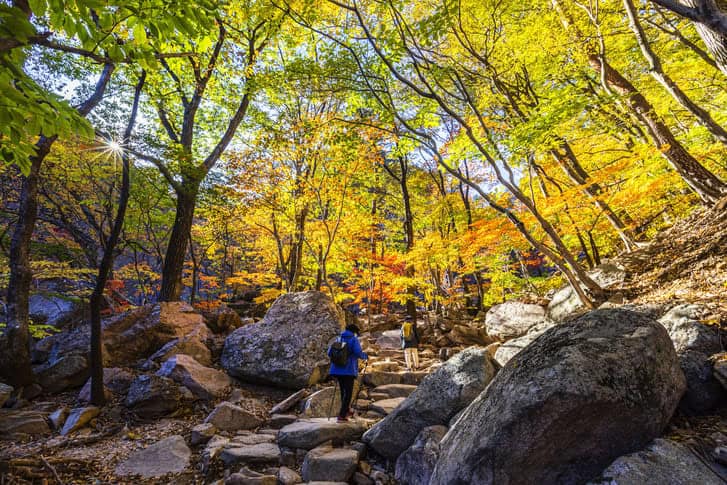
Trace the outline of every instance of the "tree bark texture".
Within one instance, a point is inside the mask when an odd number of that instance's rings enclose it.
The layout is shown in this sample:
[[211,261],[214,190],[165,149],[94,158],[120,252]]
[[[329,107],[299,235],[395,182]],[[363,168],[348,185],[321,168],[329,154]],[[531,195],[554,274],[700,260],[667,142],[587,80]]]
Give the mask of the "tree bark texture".
[[601,57],[592,53],[589,57],[589,62],[594,70],[600,74],[602,71],[609,87],[625,98],[629,106],[646,127],[654,144],[690,187],[701,199],[707,205],[712,205],[727,194],[727,185],[702,165],[686,150],[656,113],[653,107],[643,95],[622,75],[607,62],[602,62]]

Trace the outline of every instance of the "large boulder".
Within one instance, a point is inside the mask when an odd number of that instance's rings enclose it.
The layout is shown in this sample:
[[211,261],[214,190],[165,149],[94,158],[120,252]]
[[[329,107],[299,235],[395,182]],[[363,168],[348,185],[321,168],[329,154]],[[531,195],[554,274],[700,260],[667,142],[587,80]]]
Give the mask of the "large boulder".
[[692,304],[683,304],[671,309],[658,320],[667,330],[679,357],[680,365],[685,374],[687,381],[687,390],[679,407],[688,414],[701,414],[709,412],[727,401],[727,393],[713,374],[711,356],[722,349],[719,335],[716,330],[702,323],[700,319],[709,311],[700,305]]
[[53,393],[63,391],[64,389],[82,386],[88,379],[90,372],[88,362],[86,355],[74,353],[68,355],[64,355],[56,359],[39,366],[35,366],[33,370],[39,383],[46,392]]
[[500,340],[507,340],[523,336],[528,333],[536,326],[552,326],[551,320],[547,317],[545,308],[539,305],[523,303],[518,301],[509,301],[504,303],[493,306],[487,313],[485,319],[486,330],[488,335],[493,338]]
[[316,291],[284,294],[275,301],[262,321],[239,328],[226,338],[221,359],[222,365],[230,375],[246,381],[297,389],[317,383],[326,376],[328,361],[326,354],[328,344],[339,334],[344,322],[343,312],[326,294]]
[[82,322],[88,315],[89,309],[88,302],[79,298],[65,296],[55,293],[34,293],[29,298],[29,314],[34,324],[40,324],[49,325],[57,328],[61,328],[69,324]]
[[134,453],[116,467],[115,473],[120,476],[138,475],[146,479],[164,476],[170,473],[180,473],[190,465],[191,451],[187,446],[182,436],[173,435]]
[[[204,326],[203,318],[188,304],[181,302],[165,302],[154,305],[147,305],[103,321],[103,351],[104,367],[119,367],[128,366],[148,357],[167,342],[187,335]],[[57,392],[69,387],[81,387],[89,376],[87,356],[90,343],[90,331],[87,325],[43,339],[36,344],[33,351],[33,361],[38,364],[34,369],[39,381],[46,391]]]
[[673,414],[687,385],[672,344],[663,326],[645,315],[620,309],[594,311],[548,330],[501,370],[486,390],[469,406],[440,443],[440,455],[431,480],[432,484],[580,483],[596,475],[618,456],[638,450],[661,433]]
[[410,447],[422,429],[435,425],[445,425],[456,414],[472,402],[487,386],[493,378],[496,371],[485,349],[472,347],[459,353],[445,363],[436,371],[424,379],[418,388],[381,421],[376,424],[363,436],[363,440],[379,454],[394,460],[405,450]]
[[126,364],[148,356],[168,342],[174,339],[183,337],[191,333],[205,328],[204,320],[201,314],[197,313],[189,304],[182,302],[162,302],[152,306],[142,307],[139,315],[120,316],[117,320],[112,319],[104,323],[104,348],[108,355],[109,364]]
[[725,483],[691,451],[686,447],[678,443],[664,439],[656,439],[644,450],[621,457],[616,460],[601,473],[599,477],[591,480],[588,485],[620,485],[667,484],[677,485],[682,484],[721,485]]
[[437,425],[425,428],[420,432],[412,446],[402,453],[396,461],[395,470],[395,479],[403,485],[428,485],[433,471],[437,461],[439,452],[439,443],[448,430],[446,426]]
[[[584,306],[571,286],[567,285],[556,292],[548,305],[547,314],[553,320],[560,321],[573,314],[585,310]],[[625,280],[626,274],[624,270],[612,263],[603,263],[587,273],[592,279],[592,280],[604,288],[610,288],[619,285]]]
[[213,368],[203,366],[192,357],[184,354],[178,354],[168,359],[157,373],[158,376],[167,377],[188,388],[196,397],[206,400],[210,400],[223,395],[228,391],[231,385],[231,380],[226,374]]
[[192,397],[187,389],[179,385],[169,378],[152,375],[141,375],[132,382],[124,404],[139,416],[145,418],[156,418],[170,414],[182,408],[185,401]]

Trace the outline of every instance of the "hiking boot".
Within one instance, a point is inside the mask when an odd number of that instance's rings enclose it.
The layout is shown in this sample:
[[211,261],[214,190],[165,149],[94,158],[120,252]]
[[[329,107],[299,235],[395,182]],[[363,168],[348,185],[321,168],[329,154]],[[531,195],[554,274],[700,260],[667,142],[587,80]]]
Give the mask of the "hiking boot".
[[347,422],[349,421],[347,417],[340,417],[340,415],[337,419],[337,421],[338,423]]

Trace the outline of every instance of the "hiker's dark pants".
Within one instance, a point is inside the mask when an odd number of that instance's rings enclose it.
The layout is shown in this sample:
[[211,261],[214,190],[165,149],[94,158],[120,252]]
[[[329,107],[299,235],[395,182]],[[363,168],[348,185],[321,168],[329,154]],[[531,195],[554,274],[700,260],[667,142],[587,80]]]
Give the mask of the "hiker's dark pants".
[[349,408],[351,403],[354,384],[356,377],[351,375],[335,375],[336,379],[338,380],[341,394],[341,407],[338,416],[343,418],[347,416]]

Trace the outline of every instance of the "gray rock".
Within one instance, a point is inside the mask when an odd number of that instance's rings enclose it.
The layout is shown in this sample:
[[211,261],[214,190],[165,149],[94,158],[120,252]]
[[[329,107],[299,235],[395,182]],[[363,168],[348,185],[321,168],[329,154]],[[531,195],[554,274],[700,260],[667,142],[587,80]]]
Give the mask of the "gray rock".
[[523,483],[578,483],[593,477],[620,455],[639,449],[661,433],[674,412],[686,386],[672,343],[663,326],[642,314],[616,309],[594,311],[548,330],[503,368],[484,392],[473,402],[440,443],[440,455],[431,480],[431,485],[476,483],[481,484],[512,483],[527,476]]
[[521,337],[504,342],[495,350],[494,359],[501,367],[505,365],[514,357],[534,341],[548,329],[546,328],[536,328],[536,329]]
[[283,295],[274,302],[262,321],[239,328],[227,337],[220,362],[230,375],[248,381],[296,389],[317,383],[327,375],[328,361],[326,354],[328,345],[340,332],[344,319],[342,310],[323,292],[309,291]]
[[179,473],[187,469],[190,463],[191,451],[187,446],[182,436],[174,435],[158,442],[144,449],[134,453],[116,467],[115,473],[120,476],[139,475],[144,478],[151,478],[160,477],[170,473]]
[[230,442],[229,438],[218,435],[214,435],[207,443],[201,454],[202,468],[206,471],[210,465],[219,455]]
[[53,412],[48,416],[48,420],[51,426],[55,430],[60,430],[66,421],[70,411],[68,407],[62,405],[62,407]]
[[231,385],[231,379],[224,373],[212,368],[203,366],[192,357],[184,354],[178,354],[168,359],[157,373],[158,376],[168,377],[180,384],[186,387],[197,397],[201,399],[210,400],[223,395],[228,391]]
[[419,385],[425,377],[429,376],[428,372],[422,371],[404,371],[398,372],[376,371],[370,371],[365,374],[363,378],[364,383],[369,386],[376,387],[393,384]]
[[545,308],[539,305],[523,303],[518,301],[510,301],[493,306],[487,313],[485,320],[487,334],[491,337],[501,340],[507,340],[520,337],[530,332],[533,327],[540,326],[551,326],[553,324],[547,316]]
[[34,323],[39,324],[50,325],[60,329],[70,323],[76,323],[83,320],[87,317],[89,310],[88,302],[79,298],[64,297],[58,294],[48,293],[36,293],[29,296],[29,314]]
[[686,414],[702,414],[709,413],[727,400],[727,393],[712,373],[711,355],[722,349],[718,333],[713,329],[701,323],[700,318],[708,312],[706,308],[693,304],[677,305],[668,311],[659,321],[667,330],[679,357],[680,365],[685,374],[687,381],[687,390],[679,406]]
[[685,304],[674,307],[658,320],[666,328],[678,354],[683,351],[690,350],[699,351],[711,355],[722,350],[719,337],[715,329],[701,323],[700,319],[709,312],[705,307],[695,304]]
[[[134,378],[133,374],[122,368],[103,368],[103,382],[106,389],[116,394],[122,395],[127,393]],[[79,393],[78,400],[85,402],[89,402],[91,397],[91,379],[89,378]]]
[[664,485],[698,484],[703,485],[723,485],[724,481],[720,478],[687,448],[675,442],[664,439],[655,439],[645,450],[620,457],[601,473],[600,477],[589,482],[589,485],[640,485],[650,483]]
[[10,397],[11,396],[14,389],[13,387],[6,384],[0,382],[0,407],[1,409]]
[[400,370],[400,366],[398,362],[386,360],[387,361],[381,361],[373,362],[369,365],[371,370],[382,371],[396,371]]
[[338,423],[334,420],[329,420],[326,418],[312,418],[310,419],[303,419],[282,428],[278,434],[278,443],[280,447],[297,448],[309,450],[314,448],[321,444],[331,440],[346,441],[353,441],[359,439],[363,434],[366,429],[364,423],[355,420],[343,423]]
[[395,470],[395,479],[403,485],[428,485],[433,471],[436,464],[439,452],[439,443],[447,431],[447,427],[438,425],[425,428],[420,432],[412,446],[402,453],[396,461]]
[[205,423],[213,423],[219,430],[228,431],[236,431],[242,429],[253,429],[263,424],[263,420],[258,417],[254,414],[240,407],[228,402],[222,402],[211,412],[205,420]]
[[393,398],[375,401],[369,407],[370,410],[377,412],[383,415],[387,415],[394,411],[396,407],[400,405],[406,398],[402,397]]
[[270,414],[277,414],[285,412],[291,409],[303,399],[311,393],[305,388],[297,391],[282,401],[278,403],[271,409]]
[[225,485],[277,485],[277,478],[275,475],[259,473],[243,467],[238,473],[231,474],[225,481]]
[[[104,367],[115,367],[127,366],[147,357],[160,347],[171,340],[181,337],[204,325],[203,318],[188,304],[181,302],[164,302],[158,304],[141,307],[103,321],[103,350]],[[48,392],[58,392],[70,387],[81,387],[89,377],[87,357],[90,341],[90,328],[84,325],[43,339],[35,344],[32,357],[34,363],[40,364],[33,368],[40,383]]]
[[16,410],[0,409],[0,439],[5,440],[13,440],[15,434],[42,435],[50,433],[50,429],[48,425],[47,418],[48,414],[42,412],[26,410]]
[[315,481],[347,482],[353,475],[356,469],[359,459],[358,453],[354,450],[342,448],[333,448],[329,446],[325,446],[310,450],[306,455],[303,463],[301,472],[303,480],[308,482]]
[[285,466],[281,466],[278,471],[278,475],[277,476],[278,480],[281,485],[294,485],[298,484],[302,482],[302,478],[298,473],[291,469]]
[[131,385],[127,396],[124,403],[126,407],[131,408],[135,413],[141,417],[150,418],[157,418],[171,413],[177,410],[185,397],[178,384],[168,378],[151,375],[141,375],[134,380]]
[[33,370],[37,378],[39,383],[46,392],[52,393],[56,393],[72,387],[80,387],[85,383],[89,376],[89,370],[87,358],[83,355],[77,354],[70,354],[44,364],[39,366],[35,366]]
[[[341,406],[340,391],[337,387],[326,387],[310,395],[302,404],[302,415],[309,418],[325,417],[336,416]],[[354,383],[354,396],[358,395],[359,382],[357,379]]]
[[366,432],[362,440],[382,456],[392,459],[397,457],[412,444],[421,430],[432,425],[445,425],[458,412],[465,407],[482,392],[495,375],[495,369],[484,349],[472,347],[459,353],[447,361],[435,372],[426,378],[413,393],[400,404],[396,409]]
[[191,435],[191,444],[194,446],[201,444],[207,443],[216,433],[217,429],[214,424],[210,423],[202,423],[192,428]]
[[727,390],[727,353],[720,353],[715,355],[710,358],[714,361],[713,368],[713,375],[722,386]]
[[[585,309],[577,295],[570,285],[562,288],[557,292],[549,303],[547,311],[549,318],[556,321],[561,321],[567,317]],[[605,288],[609,288],[622,283],[625,279],[626,273],[616,265],[611,263],[604,263],[588,272],[589,276],[598,284]]]
[[372,392],[373,393],[385,394],[388,398],[407,397],[418,387],[416,385],[398,384],[390,384],[386,385],[379,386],[373,389]]
[[206,321],[209,328],[214,332],[220,334],[225,334],[243,325],[242,319],[236,311],[223,304],[212,312],[205,314]]
[[258,444],[237,446],[225,448],[220,455],[220,459],[225,463],[226,467],[230,467],[234,465],[243,464],[250,464],[263,465],[278,464],[280,456],[280,450],[277,445],[270,443],[260,443]]
[[279,429],[283,427],[296,421],[299,418],[295,415],[291,414],[273,414],[270,418],[268,422],[268,426],[274,429]]
[[446,336],[453,344],[466,346],[475,345],[485,346],[492,342],[492,338],[488,337],[486,329],[473,323],[468,325],[460,324],[455,324]]
[[181,337],[176,338],[166,343],[162,347],[149,357],[148,361],[144,366],[148,368],[153,368],[156,364],[167,360],[175,355],[181,354],[188,355],[204,366],[210,366],[212,363],[212,354],[205,342],[210,338],[210,332],[206,325],[200,324],[189,333]]
[[259,434],[251,433],[249,434],[244,434],[235,436],[231,441],[229,447],[244,445],[253,445],[267,443],[274,443],[276,440],[276,435],[268,434]]
[[86,406],[72,409],[60,433],[60,434],[64,436],[80,429],[90,422],[94,418],[100,414],[100,409],[95,406]]
[[401,349],[401,341],[400,330],[389,330],[381,333],[381,334],[376,340],[376,345],[383,349]]

